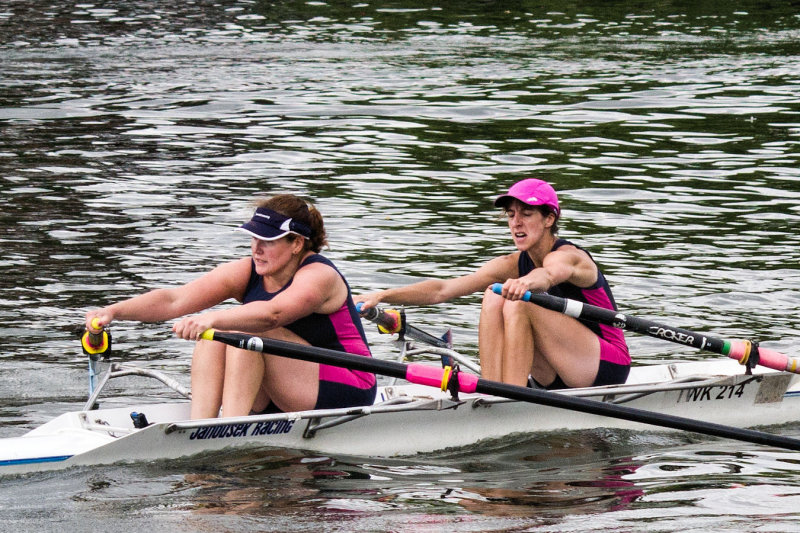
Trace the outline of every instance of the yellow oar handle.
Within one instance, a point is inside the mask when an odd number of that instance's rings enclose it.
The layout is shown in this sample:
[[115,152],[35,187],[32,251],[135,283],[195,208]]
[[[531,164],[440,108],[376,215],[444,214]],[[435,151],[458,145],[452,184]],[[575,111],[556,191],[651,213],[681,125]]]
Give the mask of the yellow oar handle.
[[100,331],[96,333],[86,330],[81,339],[82,350],[89,355],[103,354],[109,351],[111,346],[111,338],[109,333],[103,329],[103,327],[100,323],[99,318],[96,317],[91,320],[91,326],[92,328]]
[[201,334],[200,339],[205,340],[214,340],[214,336],[215,330],[213,329],[209,329],[207,330]]

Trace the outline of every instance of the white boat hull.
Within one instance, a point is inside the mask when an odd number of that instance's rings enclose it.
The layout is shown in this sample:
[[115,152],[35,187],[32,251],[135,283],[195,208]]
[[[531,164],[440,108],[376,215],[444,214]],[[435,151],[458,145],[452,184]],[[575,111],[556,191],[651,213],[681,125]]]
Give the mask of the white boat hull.
[[[271,447],[295,449],[324,454],[366,456],[404,456],[475,444],[480,441],[513,435],[565,430],[583,430],[601,427],[656,431],[664,428],[606,417],[478,395],[462,395],[456,408],[446,392],[417,385],[400,385],[382,388],[373,407],[189,421],[189,401],[185,401],[66,413],[20,437],[0,439],[0,475],[69,468],[73,466],[168,459],[231,448],[250,447]],[[746,377],[735,361],[721,361],[635,367],[625,387],[612,395],[616,388],[608,388],[590,398],[604,401],[626,399],[625,406],[737,427],[783,424],[798,421],[797,408],[800,404],[800,376],[769,371]],[[134,429],[130,412],[143,412],[152,424],[144,429]],[[314,424],[350,414],[360,417],[314,431]],[[674,380],[699,375],[715,378],[687,385]],[[647,387],[658,383],[672,383],[652,392]],[[634,387],[639,384],[648,384],[643,394]]]

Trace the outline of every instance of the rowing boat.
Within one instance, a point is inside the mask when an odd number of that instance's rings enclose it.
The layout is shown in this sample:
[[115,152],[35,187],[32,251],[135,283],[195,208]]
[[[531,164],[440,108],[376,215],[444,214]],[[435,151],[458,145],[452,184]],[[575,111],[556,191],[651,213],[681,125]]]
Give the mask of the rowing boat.
[[[370,406],[198,420],[190,420],[190,392],[169,376],[150,369],[108,361],[101,373],[92,355],[90,397],[81,410],[65,413],[22,436],[0,439],[0,475],[64,469],[75,466],[170,459],[226,449],[262,447],[293,449],[321,454],[386,457],[411,455],[470,445],[511,435],[604,427],[637,430],[654,430],[685,427],[680,424],[643,425],[638,418],[606,416],[593,410],[583,412],[550,405],[539,405],[481,392],[460,392],[452,387],[435,387],[394,379],[380,385],[375,403]],[[617,409],[692,422],[687,429],[704,424],[731,426],[729,431],[708,434],[738,437],[737,428],[797,422],[796,410],[800,405],[800,375],[760,367],[746,371],[730,358],[703,361],[633,366],[627,384],[539,393],[549,397]],[[97,409],[97,400],[110,380],[133,375],[160,381],[180,396],[173,401]],[[397,342],[400,347],[399,360],[431,357],[477,370],[474,364],[443,340],[410,326],[404,327]],[[415,364],[420,366],[442,372],[441,365]]]

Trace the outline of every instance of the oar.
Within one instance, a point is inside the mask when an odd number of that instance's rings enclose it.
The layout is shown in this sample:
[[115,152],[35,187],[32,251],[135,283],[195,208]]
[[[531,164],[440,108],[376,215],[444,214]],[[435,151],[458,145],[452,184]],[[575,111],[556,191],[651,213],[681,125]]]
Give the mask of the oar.
[[[523,297],[523,301],[528,301],[545,308],[559,312],[569,316],[639,333],[723,355],[736,360],[741,364],[751,368],[758,364],[776,370],[800,374],[800,360],[770,349],[764,348],[748,340],[724,340],[693,331],[661,324],[650,320],[629,316],[617,311],[543,293],[532,293],[528,290]],[[502,285],[497,283],[492,286],[493,293],[502,294]]]
[[81,345],[84,353],[89,356],[89,391],[90,397],[96,389],[99,372],[100,356],[104,356],[106,359],[110,355],[112,338],[110,333],[100,326],[97,318],[92,319],[92,327],[99,331],[96,333],[90,332],[87,328],[81,337]]
[[99,355],[105,355],[111,351],[111,337],[110,333],[100,326],[98,318],[92,319],[92,327],[98,330],[97,334],[86,329],[81,337],[81,342],[82,348],[85,354],[92,356],[97,359]]
[[[377,324],[380,333],[398,333],[401,339],[405,336],[446,351],[446,353],[438,352],[442,359],[443,366],[453,366],[454,361],[480,375],[480,367],[459,353],[452,350],[452,332],[449,328],[442,337],[437,337],[408,323],[404,312],[393,309],[381,309],[374,307],[362,311],[362,304],[360,301],[355,307],[362,317]],[[405,350],[402,350],[397,360],[402,361],[405,357]]]
[[488,380],[463,372],[455,373],[456,379],[452,384],[450,370],[418,363],[407,364],[383,360],[327,349],[236,333],[218,332],[211,329],[203,333],[202,339],[218,341],[242,349],[367,372],[405,379],[409,382],[451,390],[457,384],[458,390],[465,393],[476,392],[516,400],[658,426],[793,450],[800,450],[800,440],[757,431],[695,420],[541,390],[511,385]]
[[382,310],[376,307],[373,307],[362,311],[362,304],[360,301],[356,306],[356,310],[365,318],[375,323],[379,326],[379,330],[384,333],[401,333],[415,340],[429,344],[433,346],[444,348],[451,348],[452,346],[448,341],[443,338],[436,337],[410,324],[408,324],[402,312],[395,310]]

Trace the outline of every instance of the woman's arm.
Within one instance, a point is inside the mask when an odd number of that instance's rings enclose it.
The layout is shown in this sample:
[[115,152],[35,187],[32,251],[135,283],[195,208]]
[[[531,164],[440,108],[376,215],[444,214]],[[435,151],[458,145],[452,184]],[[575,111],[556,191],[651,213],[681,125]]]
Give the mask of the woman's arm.
[[290,286],[269,301],[255,301],[228,309],[212,311],[184,318],[173,326],[173,331],[180,337],[186,339],[194,339],[207,329],[233,330],[254,333],[261,333],[278,327],[282,327],[312,313],[330,314],[336,311],[345,303],[347,295],[347,287],[339,274],[331,267],[316,262],[298,269]]
[[100,326],[104,326],[115,320],[133,320],[145,322],[156,322],[168,320],[206,309],[231,298],[242,298],[250,273],[250,258],[244,258],[237,261],[221,265],[197,279],[179,287],[156,289],[132,298],[95,310],[91,310],[86,313],[86,327],[94,331],[92,323],[96,318]]
[[522,299],[526,291],[537,292],[544,292],[554,286],[564,282],[569,282],[579,287],[589,287],[597,281],[597,267],[587,253],[573,246],[563,246],[558,249],[547,254],[543,261],[542,267],[535,268],[524,276],[517,279],[510,279],[504,283],[502,294],[505,298],[513,300]]
[[440,303],[462,296],[484,290],[493,283],[502,282],[512,276],[516,275],[516,262],[519,255],[515,253],[490,260],[476,271],[460,277],[443,280],[433,279],[427,280],[402,287],[393,288],[363,295],[353,298],[362,303],[365,310],[382,302],[399,305],[428,305]]

